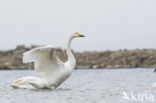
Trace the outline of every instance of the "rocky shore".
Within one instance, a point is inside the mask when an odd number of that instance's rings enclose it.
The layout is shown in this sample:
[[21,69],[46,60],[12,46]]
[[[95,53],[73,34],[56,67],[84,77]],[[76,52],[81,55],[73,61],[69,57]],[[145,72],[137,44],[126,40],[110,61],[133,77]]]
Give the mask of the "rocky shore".
[[[108,51],[103,51],[99,52],[95,51],[89,52],[91,51],[79,52],[75,52],[73,51],[75,56],[77,60],[77,63],[76,68],[116,68],[139,68],[137,67],[146,68],[151,68],[156,67],[156,49],[144,49],[128,50],[124,49],[126,50],[111,51],[107,50]],[[23,64],[22,61],[22,56],[23,52],[27,51],[38,46],[25,47],[24,45],[21,45],[16,47],[16,48],[17,49],[5,51],[0,51],[0,69],[33,69],[33,63],[27,64]],[[63,50],[59,48],[57,48],[57,54],[63,62],[67,60],[67,56],[65,50]]]

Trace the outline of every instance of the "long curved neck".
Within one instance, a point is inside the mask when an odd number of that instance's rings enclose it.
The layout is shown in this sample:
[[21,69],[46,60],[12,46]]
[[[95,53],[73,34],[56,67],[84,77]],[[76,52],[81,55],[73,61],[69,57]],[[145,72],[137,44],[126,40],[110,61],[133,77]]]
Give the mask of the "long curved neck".
[[68,40],[66,50],[68,58],[68,61],[66,62],[71,62],[75,67],[76,61],[74,55],[72,53],[70,46],[71,46],[71,42],[73,38],[71,35],[70,38]]

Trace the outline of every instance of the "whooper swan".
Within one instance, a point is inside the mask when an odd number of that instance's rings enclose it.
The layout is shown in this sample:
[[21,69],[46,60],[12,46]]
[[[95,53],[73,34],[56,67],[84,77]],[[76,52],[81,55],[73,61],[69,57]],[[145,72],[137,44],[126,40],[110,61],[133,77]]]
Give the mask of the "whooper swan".
[[68,60],[64,63],[57,57],[55,48],[54,47],[50,45],[42,47],[38,47],[24,53],[23,56],[23,63],[27,63],[34,62],[34,66],[36,74],[37,73],[41,73],[43,76],[43,78],[33,77],[35,76],[29,76],[21,78],[15,81],[14,82],[11,86],[12,87],[18,89],[16,88],[34,89],[45,89],[43,88],[53,89],[57,87],[67,79],[71,74],[75,67],[76,63],[76,61],[74,57],[70,48],[71,43],[72,39],[76,38],[77,37],[83,37],[85,36],[81,34],[76,32],[77,33],[72,33],[69,38],[67,44],[66,50],[68,58]]

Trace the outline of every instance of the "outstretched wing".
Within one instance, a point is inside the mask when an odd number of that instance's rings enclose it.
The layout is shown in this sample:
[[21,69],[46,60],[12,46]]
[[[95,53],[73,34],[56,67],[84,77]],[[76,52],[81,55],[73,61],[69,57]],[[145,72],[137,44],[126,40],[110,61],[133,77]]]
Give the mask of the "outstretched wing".
[[50,45],[49,46],[39,47],[33,49],[24,53],[23,56],[23,63],[25,63],[34,62],[34,66],[36,74],[37,73],[46,73],[54,71],[57,69],[59,69],[63,67],[63,64],[56,55],[56,51],[54,47]]

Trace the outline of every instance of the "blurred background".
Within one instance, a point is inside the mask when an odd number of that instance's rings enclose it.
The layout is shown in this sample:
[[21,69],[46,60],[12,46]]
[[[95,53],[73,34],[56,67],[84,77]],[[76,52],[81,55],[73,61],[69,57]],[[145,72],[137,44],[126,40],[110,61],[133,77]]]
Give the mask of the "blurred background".
[[33,68],[33,65],[30,66],[22,64],[22,53],[35,47],[39,45],[47,45],[51,44],[59,48],[57,52],[61,59],[61,60],[66,61],[67,58],[64,49],[66,45],[66,41],[71,33],[75,32],[79,32],[85,35],[86,37],[82,39],[78,38],[72,42],[72,48],[75,54],[77,61],[77,68],[128,68],[145,67],[147,68],[152,67],[156,67],[156,27],[156,0],[64,0],[66,1],[58,0],[0,0],[0,51],[0,68]]

